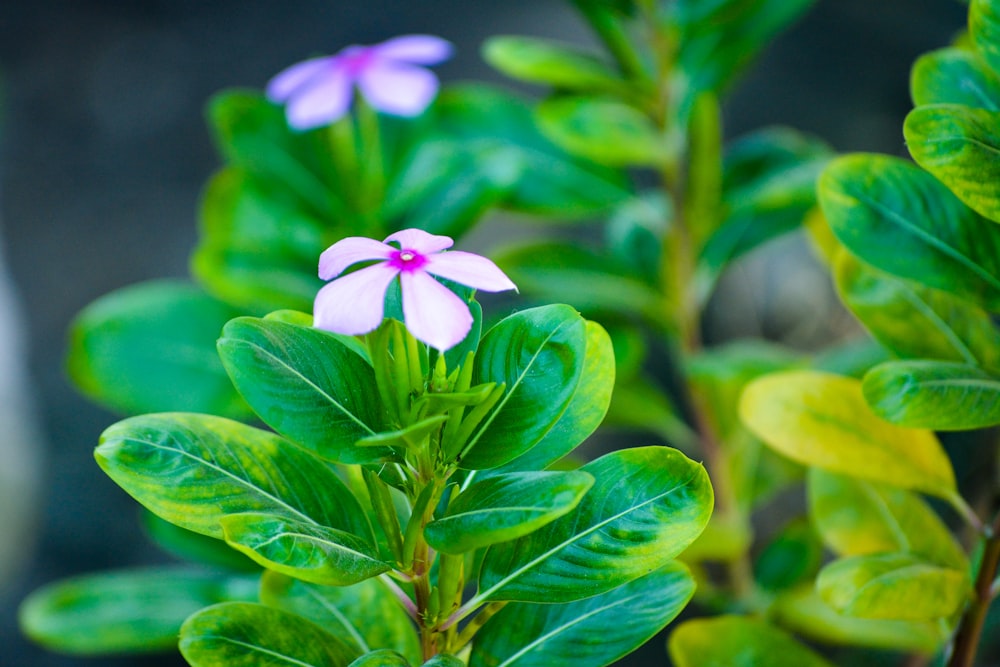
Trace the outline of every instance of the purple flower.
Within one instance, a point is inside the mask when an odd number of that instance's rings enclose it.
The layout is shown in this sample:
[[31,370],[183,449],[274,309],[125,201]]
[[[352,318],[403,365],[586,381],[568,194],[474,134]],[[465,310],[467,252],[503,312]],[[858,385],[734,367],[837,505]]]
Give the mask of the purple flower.
[[[398,275],[401,283],[403,313],[406,327],[419,340],[439,350],[447,350],[461,342],[471,329],[473,320],[466,302],[431,276],[437,276],[480,290],[494,292],[517,288],[492,261],[475,254],[459,251],[443,252],[454,244],[450,237],[433,235],[418,229],[406,229],[390,235],[382,242],[362,237],[351,237],[340,240],[322,253],[319,262],[319,276],[325,280],[332,280],[356,263],[374,260],[382,261],[334,280],[320,290],[314,302],[314,323],[316,327],[343,334],[356,335],[367,333],[377,328],[383,320],[385,295],[390,284]],[[390,246],[388,242],[396,242],[400,247]]]
[[434,98],[438,89],[438,81],[434,74],[419,65],[439,64],[451,56],[452,46],[445,40],[431,35],[410,35],[398,37],[372,46],[351,45],[333,56],[310,59],[291,66],[273,77],[267,87],[267,97],[273,102],[286,103],[286,114],[290,126],[298,130],[305,130],[332,123],[346,114],[350,105],[355,83],[368,103],[377,110],[398,116],[416,116],[423,112]]

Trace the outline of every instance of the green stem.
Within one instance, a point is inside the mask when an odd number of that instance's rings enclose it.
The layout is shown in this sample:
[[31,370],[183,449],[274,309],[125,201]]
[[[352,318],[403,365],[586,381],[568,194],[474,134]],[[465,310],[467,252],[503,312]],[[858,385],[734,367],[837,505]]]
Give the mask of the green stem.
[[639,80],[646,78],[646,72],[642,62],[620,20],[611,12],[604,8],[589,4],[578,3],[577,6],[595,32],[604,43],[614,58],[622,72],[631,78]]
[[478,630],[508,603],[505,601],[491,603],[486,606],[470,623],[466,625],[458,635],[454,647],[450,647],[453,653],[457,653],[471,641]]

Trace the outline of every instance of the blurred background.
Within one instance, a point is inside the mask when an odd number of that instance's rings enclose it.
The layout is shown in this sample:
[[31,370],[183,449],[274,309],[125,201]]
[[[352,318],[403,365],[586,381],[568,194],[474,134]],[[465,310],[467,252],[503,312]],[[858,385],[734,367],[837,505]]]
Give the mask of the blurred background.
[[[430,32],[455,42],[458,55],[438,70],[445,81],[471,79],[501,80],[479,58],[479,44],[491,34],[530,34],[588,43],[587,30],[562,0],[290,0],[1,0],[0,5],[0,461],[0,667],[178,665],[179,657],[85,660],[55,656],[29,644],[16,630],[16,607],[25,594],[44,583],[78,573],[166,560],[140,533],[135,504],[97,468],[91,453],[101,431],[117,418],[80,398],[65,380],[62,364],[67,326],[80,308],[112,289],[148,278],[186,275],[187,256],[195,242],[198,192],[218,162],[203,122],[202,109],[211,93],[230,86],[262,87],[273,73],[306,56],[335,51],[349,43],[372,43],[400,33]],[[947,44],[964,24],[966,7],[954,0],[819,0],[811,14],[777,41],[728,99],[725,110],[727,137],[767,124],[787,124],[818,135],[839,151],[866,150],[905,155],[900,123],[910,107],[907,89],[909,65],[918,54]],[[832,295],[821,274],[793,284],[771,263],[757,260],[743,266],[741,279],[728,281],[719,300],[736,308],[768,291],[789,291],[780,327],[809,329],[803,340],[823,336],[822,328],[840,326]],[[803,244],[792,240],[773,249],[787,264],[808,263]],[[761,332],[740,329],[741,317],[720,317],[714,340]],[[666,664],[663,643],[654,639],[634,664]],[[489,226],[495,236],[505,234],[502,220]]]

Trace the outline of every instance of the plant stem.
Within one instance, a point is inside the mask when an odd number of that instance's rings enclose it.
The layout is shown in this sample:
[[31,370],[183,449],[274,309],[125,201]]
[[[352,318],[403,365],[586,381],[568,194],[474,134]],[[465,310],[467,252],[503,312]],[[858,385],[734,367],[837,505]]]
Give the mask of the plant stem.
[[472,640],[475,634],[484,624],[504,607],[508,603],[505,601],[489,603],[485,608],[462,629],[457,638],[455,646],[452,650],[456,653]]
[[974,586],[974,597],[962,618],[953,643],[951,655],[947,663],[947,667],[972,667],[976,654],[984,623],[992,598],[994,581],[1000,560],[1000,514],[998,514],[988,532],[979,569]]

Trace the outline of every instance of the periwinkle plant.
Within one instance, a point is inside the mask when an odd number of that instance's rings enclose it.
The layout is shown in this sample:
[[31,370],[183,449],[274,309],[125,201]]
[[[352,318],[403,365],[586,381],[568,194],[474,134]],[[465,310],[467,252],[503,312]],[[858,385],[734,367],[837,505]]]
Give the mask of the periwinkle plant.
[[[159,282],[114,292],[86,310],[73,327],[70,373],[86,394],[132,417],[107,429],[96,455],[108,474],[146,507],[149,532],[165,549],[220,570],[183,567],[95,575],[43,588],[21,609],[25,630],[52,647],[84,655],[174,647],[193,665],[607,665],[643,643],[693,599],[707,617],[686,620],[671,631],[667,652],[678,667],[754,664],[823,667],[828,659],[796,638],[848,647],[822,650],[844,664],[928,664],[937,653],[953,667],[971,666],[995,595],[1000,523],[980,520],[996,489],[964,490],[933,430],[979,429],[1000,423],[997,204],[992,128],[999,105],[997,0],[972,0],[969,38],[917,61],[912,84],[917,108],[905,123],[908,146],[920,166],[878,155],[835,156],[821,141],[783,127],[724,142],[719,100],[757,52],[812,4],[809,0],[574,0],[605,52],[589,52],[537,38],[497,37],[483,48],[487,61],[514,78],[548,87],[550,94],[534,107],[496,88],[439,85],[427,69],[452,53],[439,37],[409,36],[300,63],[277,75],[266,92],[230,91],[214,99],[209,114],[226,163],[206,189],[192,271],[199,286]],[[740,257],[804,224],[829,265],[842,300],[873,338],[813,356],[754,340],[708,347],[701,324],[720,275]],[[452,243],[496,207],[547,221],[606,219],[600,245],[543,238],[496,250],[490,260],[452,249]],[[571,453],[602,423],[644,430],[690,454],[659,446],[617,450],[584,464]],[[509,291],[515,283],[531,304],[486,325],[474,291]],[[777,526],[756,519],[804,485],[807,511]],[[964,520],[973,539],[960,540],[945,519]],[[669,356],[673,375],[654,362]]]
[[[221,540],[264,568],[259,602],[229,601],[191,614],[180,630],[180,650],[191,665],[287,662],[315,665],[403,665],[424,663],[490,665],[529,654],[538,664],[569,656],[605,664],[634,649],[676,616],[693,594],[694,583],[685,566],[673,560],[701,533],[712,511],[712,491],[704,469],[675,450],[655,446],[614,452],[572,471],[544,470],[569,453],[600,423],[609,400],[615,370],[608,334],[565,305],[523,310],[500,321],[484,335],[439,305],[440,299],[464,301],[441,285],[413,293],[406,279],[429,274],[395,268],[387,261],[338,278],[318,298],[324,309],[349,310],[352,330],[377,311],[379,325],[361,340],[311,327],[308,315],[286,311],[260,318],[240,317],[225,325],[217,349],[236,388],[272,432],[217,417],[187,413],[154,414],[130,418],[106,430],[96,451],[98,462],[113,479],[155,515],[183,529]],[[489,260],[465,252],[430,254],[451,245],[451,239],[406,229],[392,237],[402,246],[390,254],[427,252],[428,269],[500,289],[512,284]],[[396,318],[382,319],[385,280],[362,308],[352,292],[383,274],[400,283],[406,322],[440,320],[460,337],[441,349],[426,345]],[[391,246],[364,239],[345,239],[324,254],[323,265],[335,274],[353,262],[384,255]],[[623,613],[637,615],[594,646],[585,637]],[[466,595],[466,582],[478,582],[474,595]]]

